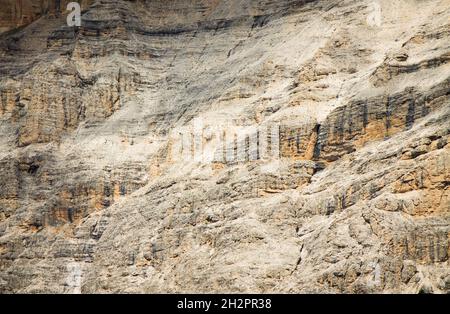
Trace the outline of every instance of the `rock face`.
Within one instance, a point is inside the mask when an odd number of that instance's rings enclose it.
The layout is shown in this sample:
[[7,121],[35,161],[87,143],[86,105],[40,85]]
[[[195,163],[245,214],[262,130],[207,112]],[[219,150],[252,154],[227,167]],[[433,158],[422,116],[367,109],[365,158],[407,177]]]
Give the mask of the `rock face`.
[[0,6],[2,10],[0,13],[0,33],[15,29],[16,28],[25,26],[31,23],[37,19],[43,16],[48,18],[57,17],[64,13],[68,3],[73,2],[79,3],[82,7],[86,7],[93,3],[93,0],[74,0],[76,1],[65,0],[0,0]]
[[221,292],[309,292],[332,293],[425,292],[450,293],[450,145],[450,3],[446,0],[339,0],[231,0],[142,0],[134,1],[114,0],[80,1],[83,10],[81,27],[66,26],[66,1],[0,0],[0,177],[0,293]]

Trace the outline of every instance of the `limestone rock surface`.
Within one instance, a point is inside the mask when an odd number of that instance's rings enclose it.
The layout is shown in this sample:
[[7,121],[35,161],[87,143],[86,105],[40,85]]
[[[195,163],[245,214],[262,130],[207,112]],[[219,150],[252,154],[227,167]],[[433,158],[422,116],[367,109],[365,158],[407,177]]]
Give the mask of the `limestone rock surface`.
[[82,1],[82,27],[71,27],[66,24],[66,1],[0,0],[0,293],[158,293],[162,292],[337,293],[450,293],[450,2],[446,0],[111,0]]

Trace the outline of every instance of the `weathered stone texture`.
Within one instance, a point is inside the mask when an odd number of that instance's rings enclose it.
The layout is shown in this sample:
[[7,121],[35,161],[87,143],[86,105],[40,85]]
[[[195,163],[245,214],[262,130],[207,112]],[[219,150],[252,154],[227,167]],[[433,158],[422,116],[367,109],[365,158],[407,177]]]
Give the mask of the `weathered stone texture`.
[[[419,292],[448,293],[450,289],[450,144],[450,6],[448,1],[379,0],[383,16],[381,26],[366,24],[371,1],[282,0],[276,1],[143,0],[135,1],[115,0],[83,1],[82,27],[68,27],[65,22],[66,1],[0,0],[0,231],[0,293],[223,292],[301,292],[342,293]],[[196,119],[202,119],[201,141],[180,141],[179,135],[193,128]],[[199,148],[212,150],[213,160],[205,162],[195,159]],[[252,128],[255,132],[220,143],[238,129]]]

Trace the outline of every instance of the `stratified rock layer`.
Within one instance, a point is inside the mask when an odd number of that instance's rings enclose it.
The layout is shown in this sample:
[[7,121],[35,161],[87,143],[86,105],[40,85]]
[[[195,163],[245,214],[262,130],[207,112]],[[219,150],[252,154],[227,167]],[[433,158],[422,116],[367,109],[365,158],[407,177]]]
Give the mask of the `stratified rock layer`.
[[[374,1],[238,0],[82,1],[82,27],[66,26],[66,1],[0,1],[0,73],[0,292],[51,292],[64,293],[119,292],[305,292],[335,293],[418,292],[450,292],[450,158],[449,154],[450,114],[450,7],[449,1],[382,0]],[[237,128],[258,130],[252,135],[215,145]],[[180,135],[196,128],[201,120],[201,142],[180,142]],[[215,158],[207,161],[196,158],[199,150],[211,150]],[[381,8],[380,24],[370,22],[377,7]]]

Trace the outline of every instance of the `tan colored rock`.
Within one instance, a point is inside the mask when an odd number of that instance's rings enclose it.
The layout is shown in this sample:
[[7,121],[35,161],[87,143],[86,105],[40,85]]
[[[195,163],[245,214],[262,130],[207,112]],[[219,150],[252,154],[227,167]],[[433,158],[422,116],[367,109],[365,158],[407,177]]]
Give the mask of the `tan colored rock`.
[[0,67],[0,293],[225,292],[281,292],[364,293],[449,292],[450,220],[450,159],[449,148],[450,120],[449,1],[378,0],[383,13],[381,25],[372,25],[368,18],[371,1],[306,1],[300,0],[258,1],[157,0],[147,1],[83,1],[82,27],[72,28],[66,25],[63,0],[58,9],[55,1],[0,1]]

